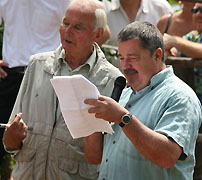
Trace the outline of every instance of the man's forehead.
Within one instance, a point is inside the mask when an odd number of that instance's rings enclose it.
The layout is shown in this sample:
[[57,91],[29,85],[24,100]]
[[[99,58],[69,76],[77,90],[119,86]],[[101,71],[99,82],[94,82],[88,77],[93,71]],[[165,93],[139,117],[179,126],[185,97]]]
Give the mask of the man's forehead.
[[66,11],[63,21],[64,20],[69,22],[70,21],[76,24],[83,24],[90,25],[91,27],[91,23],[93,27],[94,25],[95,18],[92,14],[81,12],[83,11],[78,11],[74,9],[74,10],[71,9]]
[[67,18],[71,16],[73,16],[75,20],[76,19],[82,19],[80,18],[85,19],[83,18],[89,19],[89,21],[95,20],[95,13],[94,13],[91,11],[87,11],[81,8],[77,7],[71,7],[67,8],[67,9],[65,13],[65,17]]
[[[127,51],[126,56],[130,57],[139,56],[134,52],[128,52]],[[118,57],[122,56],[122,54],[118,52]]]
[[138,38],[134,38],[132,39],[131,39],[124,41],[119,40],[118,43],[118,49],[123,48],[125,48],[126,46],[129,47],[127,46],[133,47],[133,45],[139,46],[140,44],[140,39]]
[[66,12],[69,11],[75,12],[87,15],[94,15],[95,9],[90,6],[88,6],[88,5],[81,2],[82,3],[77,2],[75,3],[70,4],[66,10]]

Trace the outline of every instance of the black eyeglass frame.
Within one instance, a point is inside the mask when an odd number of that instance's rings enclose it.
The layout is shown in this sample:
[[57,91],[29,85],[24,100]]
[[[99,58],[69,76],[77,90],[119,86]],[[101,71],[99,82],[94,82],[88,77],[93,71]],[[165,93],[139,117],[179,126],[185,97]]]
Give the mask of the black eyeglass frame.
[[193,11],[191,12],[195,14],[198,13],[199,10],[202,15],[202,7],[197,7],[199,8],[194,8],[190,11]]

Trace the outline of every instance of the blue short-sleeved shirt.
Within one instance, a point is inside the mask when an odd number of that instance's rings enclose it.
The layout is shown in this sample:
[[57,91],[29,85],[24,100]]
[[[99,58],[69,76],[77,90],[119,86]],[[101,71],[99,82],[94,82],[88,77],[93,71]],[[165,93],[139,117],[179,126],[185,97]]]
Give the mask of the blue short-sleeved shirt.
[[115,124],[113,128],[115,132],[113,135],[106,135],[105,137],[103,157],[100,169],[100,174],[99,179],[112,180],[187,180],[191,180],[192,178],[195,162],[194,153],[195,145],[198,132],[201,122],[201,108],[199,100],[191,88],[186,85],[185,83],[175,76],[171,67],[164,70],[152,77],[150,85],[138,92],[135,92],[130,88],[124,90],[120,100],[120,104],[127,108],[131,114],[133,114],[143,123],[150,128],[175,140],[183,149],[183,157],[187,158],[184,160],[178,160],[174,167],[170,168],[162,168],[145,158],[135,147],[130,141],[119,126]]

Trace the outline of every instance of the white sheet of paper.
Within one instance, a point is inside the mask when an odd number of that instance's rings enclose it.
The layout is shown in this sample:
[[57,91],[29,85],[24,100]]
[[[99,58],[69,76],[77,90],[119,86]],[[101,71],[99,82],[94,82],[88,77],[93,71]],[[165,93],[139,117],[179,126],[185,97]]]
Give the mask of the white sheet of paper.
[[50,80],[53,87],[59,100],[60,107],[66,124],[73,138],[78,138],[87,136],[92,134],[95,132],[106,132],[112,134],[113,132],[112,128],[108,122],[101,119],[95,118],[95,114],[90,114],[89,115],[88,110],[90,106],[86,104],[84,104],[84,100],[87,99],[97,99],[99,94],[100,94],[96,86],[83,76],[81,75],[75,75],[71,76],[55,76]]

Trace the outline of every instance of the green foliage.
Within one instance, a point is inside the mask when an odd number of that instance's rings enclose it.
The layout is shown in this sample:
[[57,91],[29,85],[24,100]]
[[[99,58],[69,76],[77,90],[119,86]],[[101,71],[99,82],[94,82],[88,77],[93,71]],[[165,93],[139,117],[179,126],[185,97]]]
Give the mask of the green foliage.
[[10,180],[10,178],[11,172],[14,166],[14,162],[15,163],[12,157],[8,154],[8,153],[4,155],[2,162],[0,162],[0,180]]
[[107,60],[111,63],[115,60],[118,60],[117,53],[117,51],[113,49],[104,47],[101,48],[104,53]]
[[174,0],[168,0],[169,4],[172,5],[177,5],[178,3],[178,1]]

